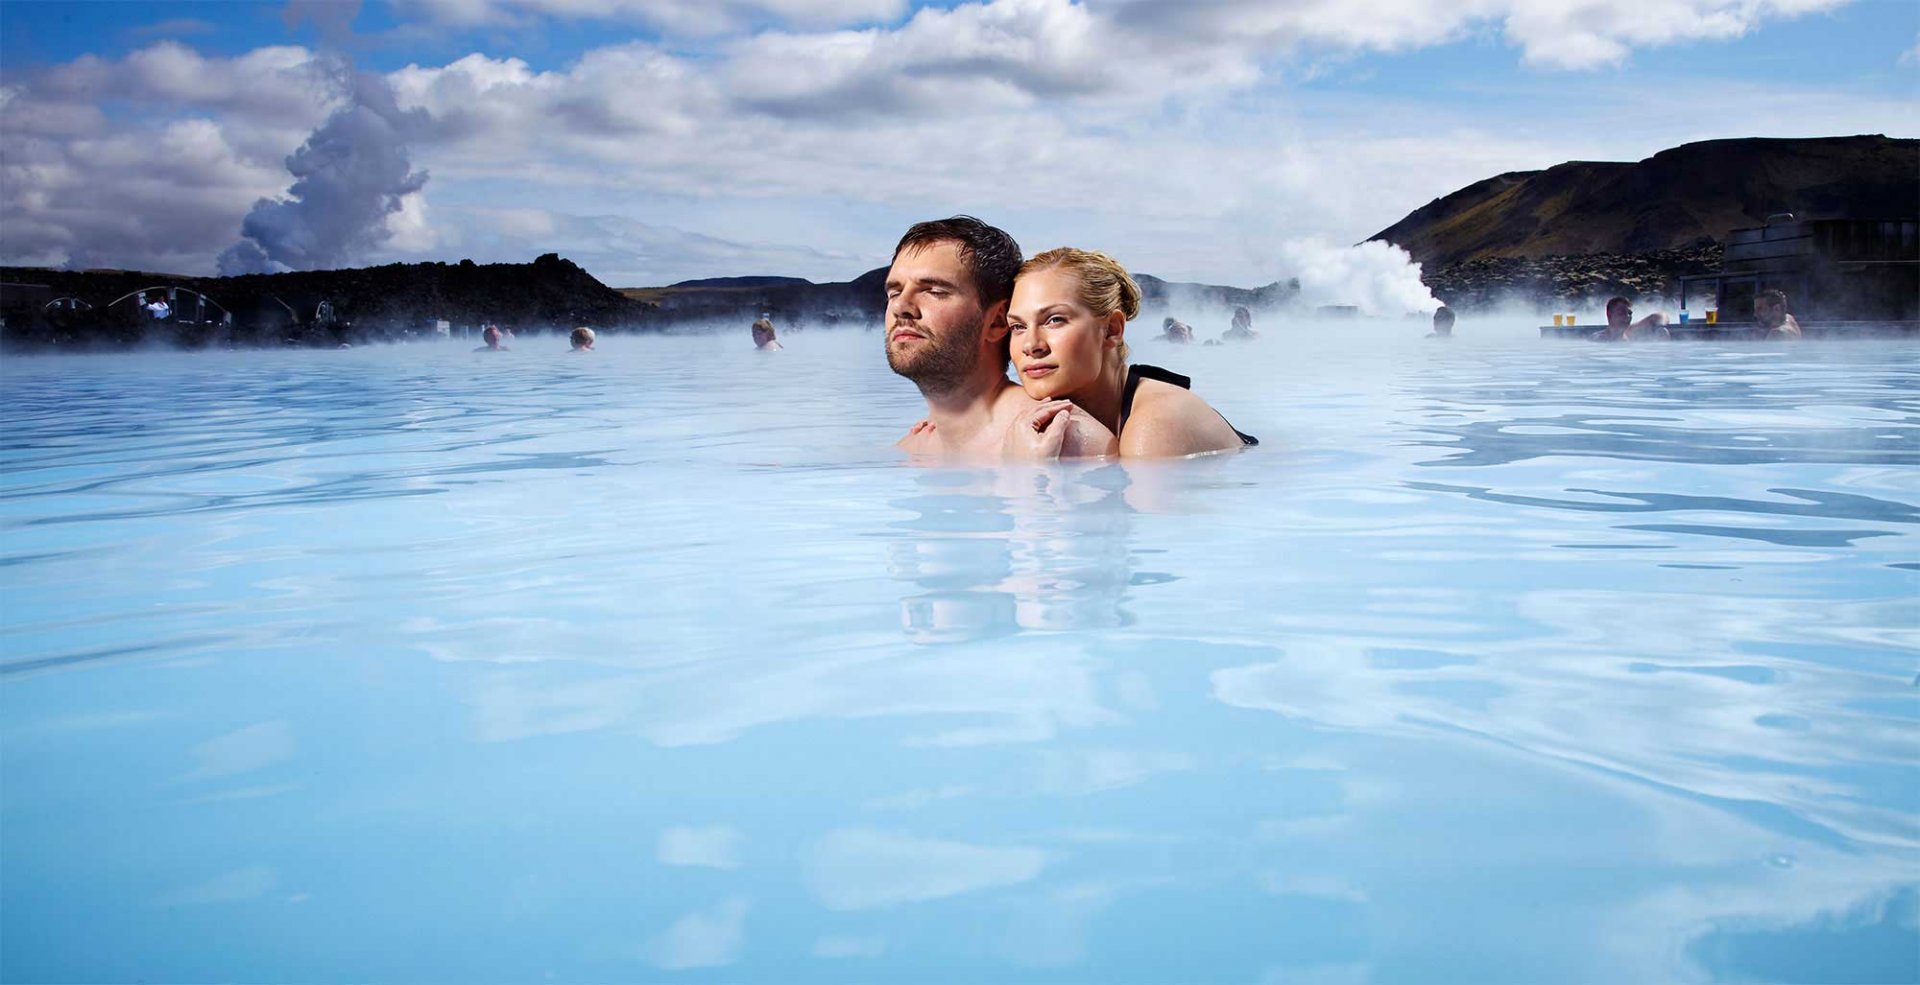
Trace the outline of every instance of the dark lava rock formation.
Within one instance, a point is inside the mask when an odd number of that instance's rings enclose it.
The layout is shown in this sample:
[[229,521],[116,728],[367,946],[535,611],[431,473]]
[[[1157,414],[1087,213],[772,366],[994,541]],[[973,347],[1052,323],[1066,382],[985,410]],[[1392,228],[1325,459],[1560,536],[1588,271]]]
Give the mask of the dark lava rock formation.
[[[576,325],[623,328],[644,326],[659,315],[653,308],[607,287],[567,259],[547,253],[530,264],[421,263],[338,270],[204,278],[121,271],[65,271],[30,268],[0,268],[0,305],[5,317],[4,344],[11,349],[121,347],[144,343],[183,347],[287,345],[329,346],[430,335],[437,320],[464,327],[493,322],[514,330],[566,330]],[[124,297],[132,292],[155,287],[185,289],[205,296],[212,304],[189,313],[184,304],[167,319],[154,319]],[[47,303],[60,298],[78,298],[81,308],[47,311]]]
[[1678,277],[1717,272],[1721,265],[1722,247],[1715,244],[1686,249],[1657,251],[1639,255],[1615,253],[1534,257],[1486,257],[1455,263],[1422,277],[1435,296],[1453,308],[1483,310],[1515,301],[1561,310],[1596,305],[1615,295],[1631,298],[1678,298]]
[[1444,302],[1472,307],[1508,298],[1539,303],[1617,294],[1669,294],[1674,277],[1719,269],[1715,254],[1729,230],[1763,225],[1769,215],[1790,211],[1799,219],[1846,218],[1903,219],[1920,217],[1920,141],[1873,136],[1795,139],[1747,138],[1689,143],[1635,163],[1571,162],[1541,171],[1508,173],[1481,181],[1432,202],[1372,237],[1403,247],[1424,267],[1426,282]]

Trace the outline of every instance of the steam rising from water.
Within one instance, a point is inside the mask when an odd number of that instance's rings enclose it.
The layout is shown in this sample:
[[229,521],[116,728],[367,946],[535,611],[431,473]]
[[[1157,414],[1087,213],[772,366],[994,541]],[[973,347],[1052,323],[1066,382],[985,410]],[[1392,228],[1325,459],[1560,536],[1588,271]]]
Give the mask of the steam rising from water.
[[421,191],[429,176],[425,171],[412,171],[406,142],[430,120],[424,110],[401,111],[388,81],[376,74],[359,72],[342,59],[331,66],[338,85],[346,92],[348,102],[330,116],[286,162],[295,180],[286,199],[260,199],[242,224],[242,239],[219,256],[221,275],[339,267],[383,244],[391,235],[387,219],[402,210],[404,197]]
[[1372,240],[1345,248],[1317,240],[1295,240],[1281,246],[1279,262],[1281,276],[1297,278],[1300,284],[1299,302],[1308,305],[1353,305],[1369,316],[1394,317],[1436,309],[1439,305],[1421,280],[1421,268],[1403,248]]

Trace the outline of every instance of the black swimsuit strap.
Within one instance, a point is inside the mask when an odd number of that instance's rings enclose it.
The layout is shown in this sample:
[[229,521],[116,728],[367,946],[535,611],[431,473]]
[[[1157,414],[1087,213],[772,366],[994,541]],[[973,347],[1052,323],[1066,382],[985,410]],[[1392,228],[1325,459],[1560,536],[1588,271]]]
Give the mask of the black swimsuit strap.
[[1191,389],[1191,378],[1154,366],[1142,364],[1129,365],[1128,374],[1124,388],[1118,426],[1123,430],[1131,412],[1139,385],[1142,379],[1150,379],[1171,384],[1182,389]]
[[[1191,391],[1191,378],[1156,366],[1144,364],[1134,364],[1129,366],[1124,388],[1119,420],[1119,429],[1123,431],[1130,414],[1141,379],[1149,379],[1170,384]],[[1257,446],[1259,442],[1257,438],[1239,431],[1228,422],[1229,426],[1242,441],[1244,446]]]

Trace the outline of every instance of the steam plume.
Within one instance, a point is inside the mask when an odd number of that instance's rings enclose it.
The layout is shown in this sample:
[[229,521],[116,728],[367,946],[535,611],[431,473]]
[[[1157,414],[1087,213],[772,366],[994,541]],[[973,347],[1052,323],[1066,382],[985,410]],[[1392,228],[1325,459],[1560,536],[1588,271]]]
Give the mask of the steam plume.
[[349,98],[285,162],[296,179],[285,199],[259,199],[242,224],[241,240],[220,255],[219,266],[222,275],[338,267],[382,244],[389,236],[386,218],[401,209],[401,198],[424,187],[429,175],[411,170],[406,142],[429,122],[425,110],[401,111],[389,84],[376,74],[358,72],[342,60],[333,69]]
[[1279,259],[1282,272],[1297,278],[1301,285],[1300,299],[1303,303],[1353,305],[1369,316],[1399,317],[1410,312],[1433,310],[1438,304],[1421,280],[1421,268],[1405,250],[1384,242],[1370,241],[1346,248],[1314,240],[1297,240],[1282,244]]

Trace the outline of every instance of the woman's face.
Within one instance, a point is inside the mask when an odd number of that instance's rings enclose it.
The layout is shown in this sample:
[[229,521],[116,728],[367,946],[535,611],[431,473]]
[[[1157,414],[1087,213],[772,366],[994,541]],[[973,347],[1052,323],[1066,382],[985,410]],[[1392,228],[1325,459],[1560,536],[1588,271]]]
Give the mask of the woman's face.
[[1086,392],[1099,382],[1107,351],[1118,347],[1120,336],[1109,334],[1110,313],[1093,313],[1080,298],[1081,285],[1078,276],[1067,270],[1052,268],[1023,275],[1016,281],[1008,311],[1009,344],[1012,361],[1026,394],[1037,399],[1066,398]]

